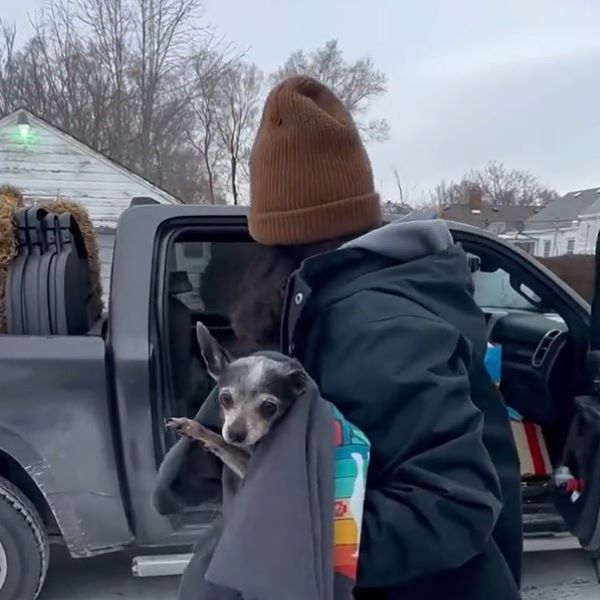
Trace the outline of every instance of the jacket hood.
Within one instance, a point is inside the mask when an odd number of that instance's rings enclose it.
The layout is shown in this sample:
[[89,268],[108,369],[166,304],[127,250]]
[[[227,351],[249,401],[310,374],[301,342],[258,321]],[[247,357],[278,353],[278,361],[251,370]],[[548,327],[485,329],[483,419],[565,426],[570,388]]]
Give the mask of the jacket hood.
[[412,220],[409,215],[408,219],[395,221],[385,226],[370,232],[345,244],[343,248],[354,248],[366,250],[401,263],[407,262],[447,250],[453,245],[453,240],[450,232],[445,222],[439,219],[423,220]]
[[[302,298],[316,297],[310,312],[317,312],[355,294],[371,290],[381,294],[403,298],[438,318],[452,322],[480,350],[485,348],[485,340],[480,327],[483,316],[475,304],[473,296],[473,283],[464,249],[455,244],[447,224],[442,220],[420,216],[396,221],[368,233],[347,243],[338,250],[308,259],[294,276],[289,291],[289,299],[293,299],[293,294],[300,294]],[[286,327],[294,327],[297,306],[289,300],[290,308]]]

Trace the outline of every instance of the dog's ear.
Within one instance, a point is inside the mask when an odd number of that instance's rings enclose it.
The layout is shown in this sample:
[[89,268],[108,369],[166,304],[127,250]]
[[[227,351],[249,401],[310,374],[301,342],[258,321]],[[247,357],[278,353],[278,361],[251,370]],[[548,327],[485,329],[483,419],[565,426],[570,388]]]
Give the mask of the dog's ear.
[[216,380],[218,380],[223,371],[232,360],[227,351],[222,347],[201,322],[196,322],[196,334],[198,343],[209,374]]
[[289,366],[289,371],[286,375],[286,378],[290,383],[292,394],[296,398],[302,395],[306,389],[308,381],[308,375],[298,360],[292,359]]

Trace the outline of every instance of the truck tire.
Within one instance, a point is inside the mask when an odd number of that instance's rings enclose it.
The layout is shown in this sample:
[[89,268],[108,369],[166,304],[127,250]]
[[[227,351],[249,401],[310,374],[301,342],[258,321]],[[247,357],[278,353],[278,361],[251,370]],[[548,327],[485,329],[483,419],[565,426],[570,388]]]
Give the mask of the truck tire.
[[0,476],[0,600],[34,600],[41,590],[47,571],[49,559],[49,544],[43,523],[38,512],[29,499],[18,488]]

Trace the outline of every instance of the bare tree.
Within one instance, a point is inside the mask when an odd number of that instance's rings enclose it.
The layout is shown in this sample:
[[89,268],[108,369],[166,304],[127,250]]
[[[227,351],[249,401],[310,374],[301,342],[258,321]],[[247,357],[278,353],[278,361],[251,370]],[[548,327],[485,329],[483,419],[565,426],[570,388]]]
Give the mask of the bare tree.
[[230,64],[226,54],[208,51],[197,56],[193,64],[194,77],[197,82],[198,93],[192,96],[191,105],[194,118],[190,119],[188,129],[186,133],[190,142],[199,154],[207,184],[208,203],[214,204],[221,203],[223,198],[223,187],[222,182],[227,179],[227,149],[219,130],[219,121],[221,109],[220,82]]
[[540,205],[556,194],[540,183],[537,177],[525,170],[507,168],[503,163],[496,161],[490,161],[483,169],[471,171],[466,178],[480,186],[483,193],[483,200],[491,204],[500,205]]
[[429,193],[429,201],[424,204],[422,208],[429,207],[439,209],[455,204],[464,202],[466,197],[466,184],[463,180],[460,183],[450,182],[443,180],[433,188]]
[[114,131],[111,141],[110,154],[114,156],[119,156],[122,161],[125,157],[121,155],[126,147],[126,141],[125,116],[128,112],[127,76],[126,67],[128,63],[127,50],[134,26],[132,9],[125,0],[79,0],[79,8],[78,15],[81,22],[89,27],[93,41],[94,56],[105,70],[112,85],[111,101],[112,109],[112,124]]
[[291,75],[304,74],[314,77],[332,89],[342,101],[355,119],[366,140],[384,141],[389,138],[389,124],[383,119],[367,120],[366,115],[372,101],[387,92],[387,77],[383,72],[375,68],[373,61],[369,58],[362,58],[352,63],[347,61],[344,57],[337,40],[330,40],[322,47],[307,54],[302,50],[293,53],[288,59],[271,77],[272,82],[276,83]]
[[408,200],[408,193],[402,181],[398,168],[393,166],[393,174],[396,187],[398,194],[396,200],[389,200],[383,203],[382,208],[383,206],[384,213],[391,215],[398,216],[410,214],[414,209],[410,204]]
[[539,203],[541,206],[545,206],[561,197],[560,194],[555,190],[548,188],[544,188],[538,191]]
[[404,186],[398,169],[394,165],[393,170],[394,180],[398,194],[397,203],[404,205],[404,204],[409,205],[408,199],[408,195],[407,191]]
[[233,204],[240,204],[240,184],[246,180],[247,176],[246,166],[249,158],[251,141],[254,133],[259,112],[259,98],[263,83],[263,75],[256,65],[239,60],[229,65],[220,78],[218,89],[219,93],[219,117],[217,121],[217,127],[220,138],[226,150],[229,163],[229,183]]
[[136,0],[139,8],[134,15],[137,46],[137,71],[134,80],[140,100],[138,111],[141,120],[140,127],[139,148],[141,159],[141,169],[144,173],[149,170],[154,136],[158,133],[153,127],[156,115],[170,98],[174,82],[176,87],[190,42],[198,32],[195,20],[200,17],[201,4],[200,0]]
[[7,112],[14,101],[13,94],[16,86],[14,81],[16,77],[15,54],[15,50],[16,28],[7,24],[0,19],[0,113]]
[[190,142],[197,151],[202,162],[207,181],[208,195],[208,202],[216,205],[217,191],[219,176],[219,167],[225,155],[223,146],[220,142],[217,129],[216,90],[216,82],[208,77],[201,82],[201,92],[193,103],[194,119],[186,133]]
[[430,191],[430,203],[438,208],[466,201],[466,193],[469,188],[476,186],[482,190],[482,200],[486,203],[497,206],[516,205],[543,205],[557,197],[558,194],[540,183],[537,177],[525,170],[509,169],[502,162],[490,161],[483,169],[473,170],[468,173],[458,182],[447,182],[443,181]]
[[207,68],[196,70],[195,66],[211,53],[219,63],[219,49],[211,32],[201,21],[201,0],[79,0],[70,3],[66,0],[52,0],[35,24],[34,36],[18,51],[14,49],[14,30],[3,26],[0,35],[0,112],[5,113],[23,106],[157,184],[187,200],[200,201],[207,198],[207,188],[212,189],[198,145],[198,136],[191,140],[188,132],[202,133],[203,125],[197,117],[194,104],[200,95]]
[[43,98],[42,116],[64,128],[77,137],[86,141],[94,148],[102,147],[107,141],[100,124],[108,116],[106,106],[108,100],[110,83],[107,73],[97,58],[97,49],[93,41],[83,37],[79,31],[79,17],[67,3],[50,2],[35,27],[35,42],[32,46],[29,56],[31,63],[33,81],[37,77],[42,80],[42,87],[38,90],[37,99]]

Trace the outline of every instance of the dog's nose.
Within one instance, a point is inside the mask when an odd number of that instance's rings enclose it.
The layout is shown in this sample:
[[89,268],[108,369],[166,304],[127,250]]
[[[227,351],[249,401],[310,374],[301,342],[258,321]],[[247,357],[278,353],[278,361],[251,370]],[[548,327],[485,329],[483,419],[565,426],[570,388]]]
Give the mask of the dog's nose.
[[228,432],[228,436],[232,443],[243,443],[247,436],[247,432],[243,429],[230,429]]

